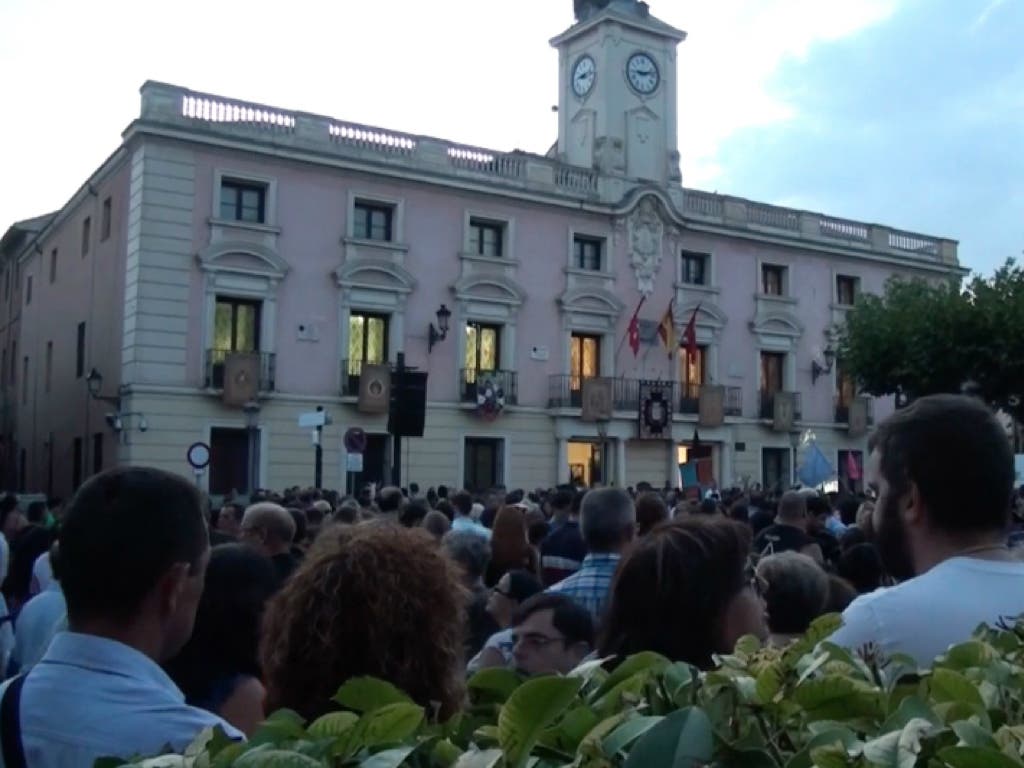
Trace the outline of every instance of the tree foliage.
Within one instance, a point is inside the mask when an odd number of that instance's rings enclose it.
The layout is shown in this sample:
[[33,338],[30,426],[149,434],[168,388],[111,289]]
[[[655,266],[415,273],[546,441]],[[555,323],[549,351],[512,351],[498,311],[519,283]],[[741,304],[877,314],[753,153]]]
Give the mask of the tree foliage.
[[992,405],[1013,414],[1018,421],[1024,420],[1024,268],[1010,260],[990,278],[975,277],[963,286],[957,281],[932,282],[894,278],[888,282],[883,296],[863,295],[848,313],[844,324],[839,329],[839,358],[865,392],[877,396],[901,393],[910,398],[945,392],[959,392],[969,381],[977,385],[979,395]]
[[[701,766],[749,768],[866,768],[877,766],[904,768],[1024,768],[1024,623],[998,629],[981,628],[971,641],[952,648],[929,669],[921,670],[907,657],[884,658],[870,649],[857,656],[825,640],[841,622],[836,615],[815,621],[805,637],[784,649],[764,648],[754,638],[742,638],[733,653],[718,659],[716,668],[706,673],[648,652],[630,658],[609,674],[598,661],[585,664],[568,676],[522,680],[509,670],[487,669],[469,680],[470,701],[465,710],[446,723],[431,723],[425,711],[388,684],[363,679],[346,684],[335,700],[345,708],[307,724],[289,710],[274,714],[248,743],[230,743],[221,733],[205,732],[183,756],[167,755],[130,764],[136,768],[219,768],[261,766],[399,768],[694,768]],[[124,766],[123,761],[100,761],[101,766]]]

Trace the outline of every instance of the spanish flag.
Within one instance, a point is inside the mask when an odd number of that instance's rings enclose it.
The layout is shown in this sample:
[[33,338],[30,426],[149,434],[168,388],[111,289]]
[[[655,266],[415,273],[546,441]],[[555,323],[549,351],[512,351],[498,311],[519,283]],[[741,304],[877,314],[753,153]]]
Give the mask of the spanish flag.
[[669,306],[661,320],[658,330],[658,334],[666,348],[670,358],[674,356],[677,345],[673,309],[673,302],[670,302]]

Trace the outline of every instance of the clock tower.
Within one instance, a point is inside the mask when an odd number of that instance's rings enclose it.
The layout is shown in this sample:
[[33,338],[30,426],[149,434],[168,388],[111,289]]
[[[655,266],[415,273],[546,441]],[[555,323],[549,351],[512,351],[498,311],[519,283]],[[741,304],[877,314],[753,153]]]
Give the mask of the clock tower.
[[681,184],[677,138],[677,46],[687,35],[650,15],[647,3],[636,0],[574,0],[576,24],[550,42],[559,52],[559,129],[557,153],[561,161],[629,179],[672,186]]

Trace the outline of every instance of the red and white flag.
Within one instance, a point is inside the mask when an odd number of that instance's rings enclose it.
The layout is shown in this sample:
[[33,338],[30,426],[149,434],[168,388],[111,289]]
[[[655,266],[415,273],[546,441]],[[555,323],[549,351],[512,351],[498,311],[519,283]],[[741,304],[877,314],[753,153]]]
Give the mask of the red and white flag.
[[638,354],[640,345],[640,336],[638,315],[640,310],[644,303],[646,296],[641,296],[640,301],[633,314],[628,327],[628,342],[635,358]]

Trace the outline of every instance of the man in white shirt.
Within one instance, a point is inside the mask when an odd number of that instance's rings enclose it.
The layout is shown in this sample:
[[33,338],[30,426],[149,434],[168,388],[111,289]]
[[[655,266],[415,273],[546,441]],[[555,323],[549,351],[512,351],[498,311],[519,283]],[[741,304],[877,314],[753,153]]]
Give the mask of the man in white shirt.
[[159,665],[176,654],[190,637],[210,555],[206,521],[199,493],[186,479],[159,470],[140,467],[121,467],[94,476],[77,492],[68,509],[59,538],[59,570],[67,607],[69,631],[57,633],[40,662],[29,672],[0,688],[0,753],[5,759],[23,753],[22,763],[37,768],[66,768],[92,765],[100,757],[123,758],[161,753],[167,745],[180,753],[205,727],[220,726],[232,739],[243,736],[213,713],[185,705],[184,696]]
[[921,665],[928,665],[952,645],[968,640],[979,624],[1014,618],[1024,613],[1024,564],[1012,557],[1006,544],[1014,473],[1012,452],[1004,431],[989,409],[978,399],[953,395],[937,395],[919,399],[881,424],[871,439],[865,478],[878,495],[870,526],[887,572],[902,583],[895,587],[870,593],[855,600],[843,614],[844,624],[831,641],[854,650],[871,643],[885,654],[907,653]]

